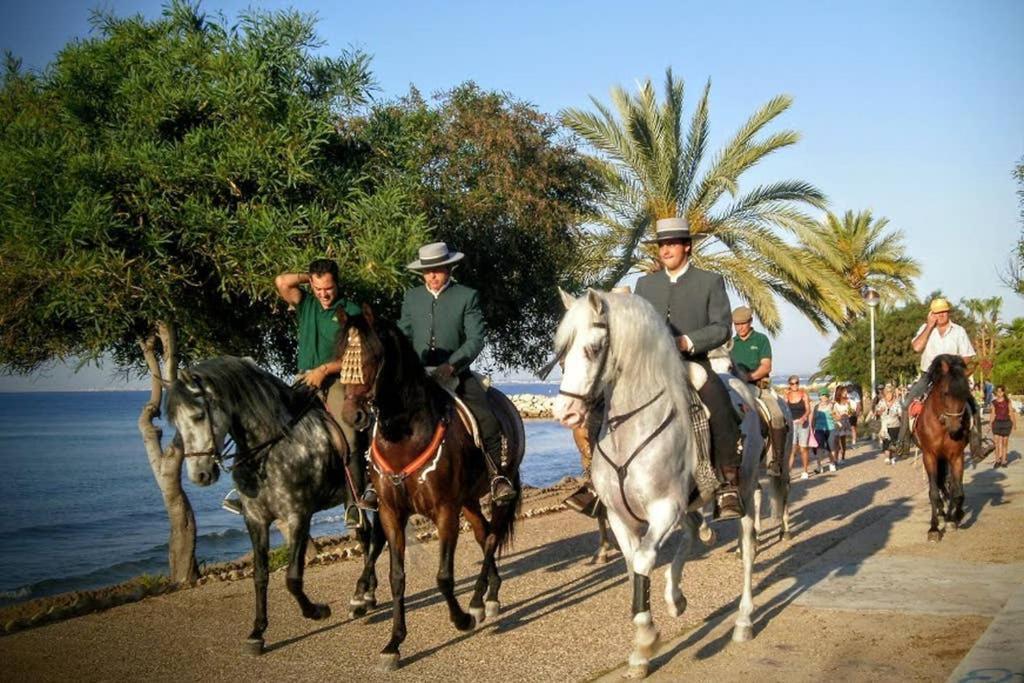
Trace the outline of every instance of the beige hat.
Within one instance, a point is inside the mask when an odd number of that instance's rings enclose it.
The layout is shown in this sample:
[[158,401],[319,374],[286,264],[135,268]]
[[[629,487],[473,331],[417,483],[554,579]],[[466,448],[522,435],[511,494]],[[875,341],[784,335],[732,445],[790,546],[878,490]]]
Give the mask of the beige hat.
[[643,240],[645,244],[655,244],[672,240],[695,240],[708,236],[704,234],[691,234],[688,221],[685,217],[661,218],[656,221],[656,235],[654,239]]
[[749,307],[741,306],[733,310],[732,315],[732,319],[733,323],[748,323],[752,321],[752,311]]
[[939,297],[933,300],[930,304],[930,312],[935,314],[950,311],[951,309],[951,305],[947,299]]

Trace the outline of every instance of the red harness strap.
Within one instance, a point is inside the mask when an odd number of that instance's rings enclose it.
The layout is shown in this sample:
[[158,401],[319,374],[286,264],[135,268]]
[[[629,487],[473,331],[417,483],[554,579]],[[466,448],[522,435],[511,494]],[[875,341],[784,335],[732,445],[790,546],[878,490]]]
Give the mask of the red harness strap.
[[434,456],[444,439],[447,427],[447,420],[441,420],[438,424],[432,439],[425,449],[408,464],[398,472],[393,468],[381,452],[376,438],[372,441],[371,450],[373,461],[382,472],[388,475],[394,480],[401,481],[422,467]]

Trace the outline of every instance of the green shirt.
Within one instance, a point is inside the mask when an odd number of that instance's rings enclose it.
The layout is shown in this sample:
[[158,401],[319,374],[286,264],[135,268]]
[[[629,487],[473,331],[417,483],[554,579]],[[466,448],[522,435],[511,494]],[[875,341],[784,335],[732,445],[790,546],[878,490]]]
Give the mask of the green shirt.
[[359,314],[361,309],[354,303],[339,297],[325,310],[318,299],[304,290],[296,309],[298,324],[298,352],[297,367],[300,372],[308,371],[334,359],[338,332],[340,328],[336,315],[337,308],[342,307],[348,315]]
[[737,335],[732,339],[734,343],[731,355],[734,365],[742,365],[750,371],[756,370],[763,359],[772,359],[771,343],[765,334],[756,331],[752,331],[745,341]]

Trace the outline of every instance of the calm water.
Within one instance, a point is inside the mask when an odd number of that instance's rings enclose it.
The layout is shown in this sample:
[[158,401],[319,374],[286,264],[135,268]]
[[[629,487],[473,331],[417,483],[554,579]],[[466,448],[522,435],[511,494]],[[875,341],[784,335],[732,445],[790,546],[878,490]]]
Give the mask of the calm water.
[[[0,604],[68,591],[111,584],[145,573],[166,573],[167,519],[137,429],[138,414],[149,392],[86,392],[78,393],[0,393],[0,585]],[[244,555],[251,548],[241,518],[220,509],[220,502],[232,485],[229,475],[206,489],[185,482],[185,489],[195,510],[198,525],[197,554],[200,561],[220,561]],[[566,475],[578,475],[582,469],[569,431],[549,421],[528,421],[523,477],[526,484],[546,487]],[[341,508],[318,512],[313,521],[312,535],[333,535],[344,531]],[[538,384],[502,384],[507,393],[556,394],[557,386]]]

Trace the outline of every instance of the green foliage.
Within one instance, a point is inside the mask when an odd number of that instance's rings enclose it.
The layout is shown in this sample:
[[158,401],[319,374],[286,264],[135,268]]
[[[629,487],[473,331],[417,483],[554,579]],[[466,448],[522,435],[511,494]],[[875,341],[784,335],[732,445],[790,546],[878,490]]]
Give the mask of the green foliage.
[[[929,301],[940,293],[933,293],[924,302],[912,301],[901,307],[876,311],[875,322],[876,358],[876,378],[879,383],[892,382],[905,384],[916,379],[920,372],[920,354],[914,352],[910,345],[922,324],[926,321]],[[827,355],[820,361],[817,376],[853,381],[864,387],[870,386],[870,320],[862,317],[849,325],[832,345]],[[951,319],[966,328],[969,333],[973,330],[973,325],[964,311],[954,306],[951,313]]]
[[287,566],[290,560],[290,547],[286,544],[269,550],[268,557],[268,568],[271,573],[283,567]]
[[1008,392],[1017,394],[1024,393],[1024,318],[1016,318],[1008,325],[998,341],[992,374],[992,382],[997,385],[1005,385]]
[[385,185],[378,194],[360,188],[359,145],[339,122],[367,100],[372,84],[367,56],[358,52],[318,57],[313,18],[293,12],[249,12],[236,26],[202,15],[196,6],[173,1],[157,21],[96,14],[93,37],[67,44],[43,76],[23,73],[9,59],[0,90],[0,363],[27,372],[50,358],[94,358],[111,351],[120,368],[142,368],[138,342],[160,320],[176,327],[183,359],[219,353],[245,354],[286,368],[294,365],[293,322],[276,300],[271,280],[278,271],[303,269],[315,255],[338,258],[347,289],[395,294],[404,281],[400,266],[426,236],[425,221],[405,188]]
[[371,177],[415,187],[416,207],[426,215],[434,237],[467,254],[455,273],[457,279],[480,290],[486,320],[488,349],[493,362],[504,367],[536,367],[547,356],[551,332],[562,312],[556,288],[578,283],[581,263],[577,247],[581,239],[581,224],[591,215],[600,180],[589,163],[561,133],[558,122],[507,94],[484,91],[470,82],[438,96],[431,107],[414,90],[403,99],[376,108],[357,132],[368,144],[366,166]]
[[866,314],[867,306],[860,295],[865,287],[877,290],[884,305],[913,300],[916,296],[913,281],[920,273],[920,265],[906,254],[902,230],[888,230],[888,218],[875,219],[870,211],[855,213],[847,210],[841,218],[828,211],[823,222],[808,228],[801,227],[798,231],[802,245],[816,264],[815,268],[828,279],[847,285],[852,296],[829,322],[841,330],[853,320]]
[[781,180],[740,192],[740,177],[771,154],[796,143],[800,135],[791,129],[770,133],[764,130],[791,106],[791,97],[777,96],[755,111],[718,153],[708,159],[710,81],[702,90],[688,127],[683,122],[684,85],[668,69],[661,103],[650,80],[643,81],[634,95],[617,86],[610,91],[614,110],[591,97],[596,113],[572,108],[563,112],[563,121],[602,155],[597,163],[609,189],[602,198],[602,213],[585,254],[590,257],[591,280],[605,289],[636,268],[649,268],[655,263],[655,248],[641,245],[642,239],[653,234],[657,218],[686,215],[692,230],[712,237],[694,244],[694,262],[723,275],[728,286],[748,302],[769,331],[778,332],[781,321],[775,298],[776,294],[794,305],[821,331],[852,296],[844,285],[821,275],[809,256],[787,243],[783,236],[815,224],[805,209],[825,207],[825,196],[815,186],[800,180]]
[[1004,283],[1019,295],[1024,296],[1024,156],[1018,162],[1013,171],[1013,176],[1017,182],[1017,192],[1019,207],[1019,218],[1021,225],[1021,232],[1017,242],[1011,251],[1005,271],[1001,275]]

